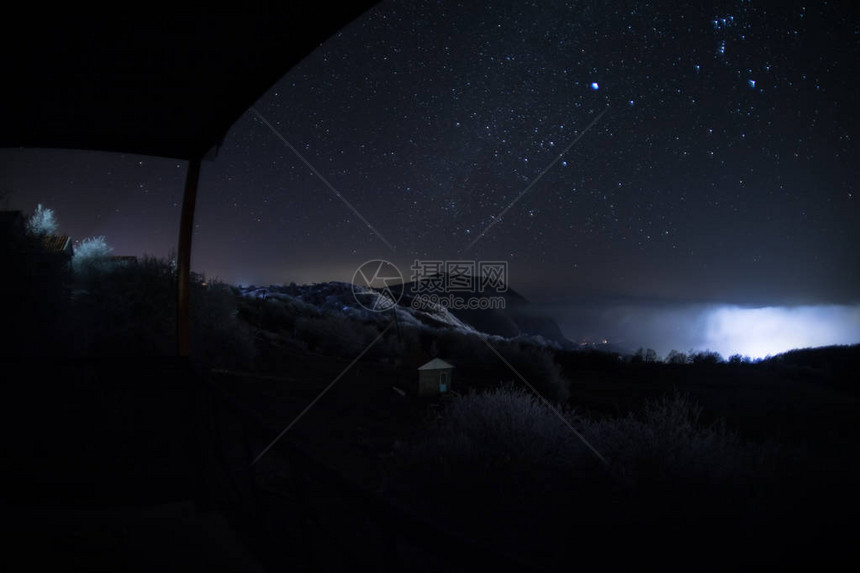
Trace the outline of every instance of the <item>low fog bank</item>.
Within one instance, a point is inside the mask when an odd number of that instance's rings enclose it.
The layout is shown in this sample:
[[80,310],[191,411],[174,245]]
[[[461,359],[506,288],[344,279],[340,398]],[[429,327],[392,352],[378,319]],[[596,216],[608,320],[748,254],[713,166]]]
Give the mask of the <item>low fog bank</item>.
[[715,350],[725,357],[736,354],[757,358],[799,348],[860,343],[860,305],[827,305],[748,307],[719,304],[685,304],[605,301],[597,303],[570,305],[552,305],[544,310],[552,313],[566,336],[576,342],[598,342],[603,340],[630,351],[643,347],[652,348],[663,358],[670,350]]

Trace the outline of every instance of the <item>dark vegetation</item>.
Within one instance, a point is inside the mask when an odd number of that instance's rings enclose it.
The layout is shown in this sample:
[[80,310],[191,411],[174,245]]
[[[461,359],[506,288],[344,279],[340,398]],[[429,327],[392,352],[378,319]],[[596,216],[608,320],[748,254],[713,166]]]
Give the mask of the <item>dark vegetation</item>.
[[[282,500],[268,505],[266,526],[278,531],[310,535],[288,518],[300,502],[307,513],[310,501],[295,501],[296,470],[284,448],[296,447],[329,467],[345,480],[461,539],[474,540],[491,553],[556,571],[587,563],[604,568],[644,565],[671,569],[724,570],[829,563],[858,557],[852,545],[857,515],[857,368],[860,363],[860,346],[795,350],[757,363],[736,355],[727,361],[715,353],[672,353],[663,360],[644,348],[630,357],[596,351],[562,350],[521,339],[483,338],[450,328],[391,324],[391,313],[362,314],[346,308],[333,295],[250,298],[234,287],[193,277],[193,365],[246,421],[218,438],[240,444],[254,457],[336,378],[336,383],[255,468],[249,480]],[[4,357],[35,361],[47,356],[97,356],[137,362],[172,355],[175,340],[175,273],[169,260],[147,258],[135,263],[104,263],[75,274],[66,259],[42,252],[36,239],[16,233],[3,241],[6,332],[16,334],[4,348]],[[395,393],[392,386],[410,392],[416,367],[436,355],[455,364],[454,395],[424,399]],[[349,503],[324,509],[330,537],[357,535],[347,520]],[[433,570],[432,561],[391,547],[404,569]],[[233,472],[248,472],[248,457],[225,462]],[[317,568],[322,551],[309,549],[309,569]],[[315,500],[331,499],[333,489],[306,495]],[[249,418],[263,430],[248,438]],[[350,362],[370,346],[351,369]],[[442,570],[460,570],[449,562]],[[233,508],[250,502],[232,500]]]
[[[2,356],[102,356],[173,356],[176,344],[176,274],[172,260],[146,257],[136,262],[114,262],[108,257],[100,257],[74,266],[68,256],[44,251],[39,236],[12,232],[4,239],[1,264],[8,274],[3,283],[4,316],[7,332],[15,334],[3,349]],[[254,344],[248,326],[236,318],[236,290],[229,285],[208,281],[200,274],[192,277],[192,324],[194,339],[192,357],[195,364],[206,369],[216,366],[249,366],[255,354]]]

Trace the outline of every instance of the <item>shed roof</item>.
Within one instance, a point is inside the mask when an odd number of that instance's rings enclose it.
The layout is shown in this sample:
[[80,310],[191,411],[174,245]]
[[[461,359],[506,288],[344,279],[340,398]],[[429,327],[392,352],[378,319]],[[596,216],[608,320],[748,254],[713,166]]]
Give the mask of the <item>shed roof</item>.
[[42,237],[42,245],[48,252],[57,253],[63,253],[70,249],[71,243],[70,237],[66,235],[46,235]]
[[453,365],[443,360],[438,358],[434,358],[428,362],[418,368],[418,370],[429,370],[450,369],[455,368]]

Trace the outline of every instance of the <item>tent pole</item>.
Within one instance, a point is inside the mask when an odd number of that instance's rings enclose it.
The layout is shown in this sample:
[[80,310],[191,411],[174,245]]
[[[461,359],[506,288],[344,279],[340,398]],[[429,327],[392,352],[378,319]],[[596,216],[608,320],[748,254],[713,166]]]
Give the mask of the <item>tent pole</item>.
[[201,162],[201,158],[197,157],[189,160],[187,170],[180,223],[177,268],[178,277],[177,288],[177,356],[187,358],[190,354],[191,339],[190,328],[190,298],[191,278],[190,265],[194,215]]

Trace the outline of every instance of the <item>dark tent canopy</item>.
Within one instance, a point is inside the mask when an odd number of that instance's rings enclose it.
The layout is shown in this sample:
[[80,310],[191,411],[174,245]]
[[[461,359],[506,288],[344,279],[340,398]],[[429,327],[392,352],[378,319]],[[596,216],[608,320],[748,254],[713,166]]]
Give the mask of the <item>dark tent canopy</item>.
[[83,7],[77,2],[62,4],[25,3],[7,12],[0,36],[3,58],[0,116],[0,147],[74,148],[132,153],[186,159],[199,158],[216,145],[245,110],[293,66],[334,33],[376,3],[361,1],[337,4],[291,2],[208,4],[194,10],[181,5],[163,6],[129,3]]

